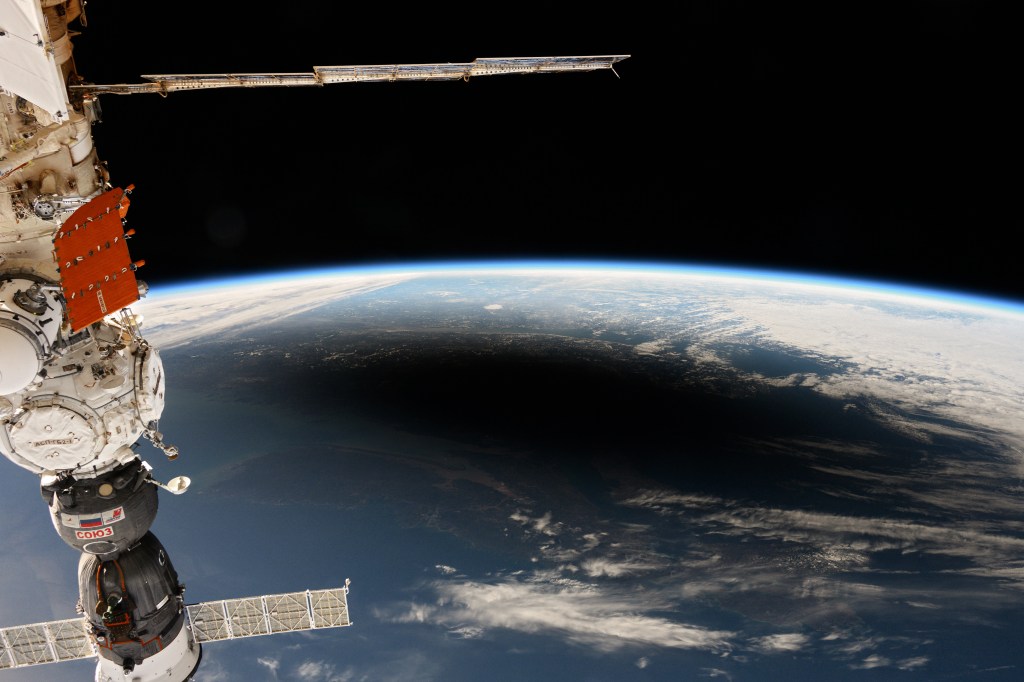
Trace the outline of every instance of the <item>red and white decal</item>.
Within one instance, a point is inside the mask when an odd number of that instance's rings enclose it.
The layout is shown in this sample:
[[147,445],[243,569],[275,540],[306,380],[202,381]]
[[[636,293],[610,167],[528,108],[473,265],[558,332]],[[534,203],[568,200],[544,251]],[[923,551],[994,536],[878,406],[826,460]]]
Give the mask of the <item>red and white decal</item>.
[[124,520],[126,516],[122,505],[114,509],[97,513],[80,515],[61,513],[61,519],[62,525],[72,528],[94,528],[111,524]]
[[78,539],[94,539],[113,536],[114,531],[112,527],[106,527],[93,530],[80,530],[75,532],[75,537]]

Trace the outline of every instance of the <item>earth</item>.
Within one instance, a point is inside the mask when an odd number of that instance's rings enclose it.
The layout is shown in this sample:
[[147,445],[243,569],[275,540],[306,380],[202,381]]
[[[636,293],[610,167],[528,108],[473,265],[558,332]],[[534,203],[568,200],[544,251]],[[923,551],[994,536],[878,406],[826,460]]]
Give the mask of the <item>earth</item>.
[[[1024,506],[1024,306],[949,293],[776,273],[599,263],[567,264],[480,263],[269,274],[263,277],[154,288],[136,307],[146,337],[162,351],[169,386],[160,431],[182,454],[172,462],[146,444],[139,447],[160,481],[187,474],[194,485],[182,496],[163,495],[153,531],[169,551],[191,602],[350,585],[352,627],[207,644],[197,680],[680,680],[1019,680],[1024,672]],[[1,482],[9,549],[0,558],[0,620],[8,626],[74,616],[76,554],[53,533],[33,475],[10,466]],[[4,680],[53,680],[56,665],[5,672]],[[92,662],[61,663],[62,679],[91,679]]]

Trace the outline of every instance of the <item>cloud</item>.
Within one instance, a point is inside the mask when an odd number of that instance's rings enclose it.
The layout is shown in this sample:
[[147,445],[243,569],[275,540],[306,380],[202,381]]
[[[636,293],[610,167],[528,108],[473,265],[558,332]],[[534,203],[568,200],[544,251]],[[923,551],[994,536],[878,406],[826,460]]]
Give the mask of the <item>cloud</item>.
[[[984,562],[1014,561],[1024,549],[1024,539],[980,531],[961,524],[935,525],[908,520],[879,517],[864,517],[772,508],[744,508],[706,515],[705,520],[732,528],[730,532],[758,537],[813,544],[858,546],[867,551],[886,549],[916,550],[929,553],[968,558]],[[1019,580],[1023,577],[1011,571],[1003,577]],[[989,566],[992,571],[998,566]]]
[[276,659],[266,658],[259,657],[261,658],[257,658],[257,663],[269,669],[273,675],[276,680],[277,675],[280,665],[280,661]]
[[672,609],[653,594],[639,600],[634,594],[568,580],[552,583],[539,580],[525,581],[510,577],[495,583],[465,581],[452,583],[436,582],[432,586],[438,594],[438,602],[432,605],[410,604],[396,614],[379,614],[394,622],[413,622],[434,623],[454,629],[471,625],[481,629],[500,628],[527,633],[562,637],[567,641],[603,652],[611,652],[634,646],[652,646],[725,652],[732,648],[731,640],[736,633],[687,624],[647,613]]
[[[680,491],[648,489],[626,495],[619,504],[649,511],[667,519],[674,529],[695,527],[705,540],[698,546],[669,557],[654,551],[665,523],[628,527],[605,520],[588,529],[557,521],[551,511],[539,515],[525,508],[508,517],[528,531],[538,550],[535,570],[492,576],[486,580],[470,579],[441,563],[434,567],[443,577],[426,585],[435,597],[376,611],[386,621],[437,625],[452,639],[485,638],[489,630],[503,629],[546,636],[602,652],[647,647],[701,650],[724,655],[739,663],[745,650],[765,655],[810,651],[815,641],[807,635],[789,631],[801,624],[835,625],[854,613],[913,601],[912,610],[923,612],[939,598],[917,582],[899,586],[872,584],[871,552],[896,549],[959,556],[991,570],[1008,565],[1024,548],[1023,540],[970,527],[907,519],[847,515],[792,509],[751,506],[749,502]],[[909,658],[903,647],[925,643],[839,634],[822,636],[822,654],[856,667],[906,666],[907,670],[925,665],[927,658]],[[710,598],[764,622],[767,608],[779,631],[758,638],[716,629],[709,623],[681,621],[688,602]],[[954,598],[977,604],[980,593],[969,597],[958,593]],[[764,553],[765,542],[781,543],[778,548]],[[643,583],[622,578],[643,576]],[[999,576],[1013,579],[1009,569]],[[736,544],[736,539],[757,541]]]
[[633,351],[639,355],[657,355],[663,351],[672,349],[674,345],[673,339],[669,338],[663,338],[651,341],[639,343],[635,345]]
[[411,278],[413,274],[389,274],[341,276],[333,274],[320,277],[280,278],[254,286],[250,283],[233,284],[226,287],[213,286],[200,290],[190,287],[160,291],[151,290],[149,296],[131,306],[134,311],[152,319],[154,323],[143,326],[146,337],[163,349],[186,345],[200,339],[222,338],[226,334],[240,333],[271,320],[276,320],[312,310],[340,299],[393,286]]
[[346,670],[340,673],[336,671],[336,667],[332,664],[323,661],[311,660],[307,660],[299,665],[295,670],[296,677],[304,682],[348,682],[354,678],[354,673],[350,670]]
[[[1024,440],[1020,414],[1019,376],[1024,375],[1024,353],[1018,341],[1020,317],[990,309],[979,315],[977,308],[929,297],[923,307],[920,299],[830,288],[827,296],[810,303],[806,297],[731,296],[717,315],[720,323],[733,322],[740,334],[756,328],[765,345],[778,344],[833,362],[842,361],[850,370],[824,376],[814,389],[837,398],[868,396],[913,413],[928,413],[958,420],[969,414],[972,422],[998,431],[1019,447]],[[891,415],[890,426],[927,437],[923,421],[907,422]],[[943,428],[935,422],[926,428]]]
[[320,680],[324,678],[329,666],[325,663],[321,661],[306,661],[299,665],[296,671],[297,676],[303,680]]
[[751,644],[754,649],[762,653],[772,653],[793,652],[801,650],[807,645],[809,638],[805,635],[798,633],[788,633],[784,634],[778,634],[760,637],[752,640]]
[[853,664],[849,667],[856,669],[870,669],[891,666],[891,660],[886,657],[876,654],[872,654],[863,659],[859,664]]
[[920,657],[908,658],[897,663],[897,667],[901,670],[913,670],[924,666],[928,663],[929,658],[921,655]]
[[510,520],[515,521],[523,525],[531,527],[535,532],[550,536],[557,536],[562,530],[562,523],[552,523],[552,513],[549,511],[539,517],[531,517],[525,512],[517,511],[509,516]]
[[676,516],[684,523],[719,535],[752,539],[782,541],[792,550],[788,554],[780,551],[779,556],[790,562],[822,571],[863,571],[872,553],[890,550],[954,557],[970,564],[947,572],[998,579],[1008,585],[1024,590],[1024,571],[1017,561],[1024,549],[1024,539],[1012,535],[991,532],[991,528],[968,520],[946,523],[927,522],[908,518],[874,517],[769,507],[744,506],[736,501],[676,493],[671,491],[643,490],[621,500],[622,505],[649,510],[663,516]]
[[630,576],[640,573],[654,571],[664,568],[664,563],[639,561],[635,560],[618,560],[607,557],[588,559],[580,563],[580,568],[588,575],[594,577],[607,577],[616,578]]
[[880,636],[862,637],[850,631],[834,631],[820,638],[826,645],[826,650],[836,659],[849,661],[848,666],[854,669],[870,669],[892,667],[908,671],[925,667],[931,659],[927,656],[918,656],[898,658],[900,650],[910,647],[916,649],[922,646],[934,644],[933,640],[912,638],[901,636],[892,637]]
[[837,651],[843,654],[858,654],[865,651],[872,650],[878,647],[883,640],[880,638],[865,638],[863,639],[856,639],[848,643],[843,644],[838,647]]
[[708,495],[686,494],[661,490],[642,490],[628,498],[623,500],[619,503],[628,506],[650,509],[661,514],[678,514],[678,507],[691,508],[720,508],[725,501],[720,498]]
[[458,626],[448,630],[448,634],[459,639],[478,639],[482,637],[485,631],[480,627],[465,625]]

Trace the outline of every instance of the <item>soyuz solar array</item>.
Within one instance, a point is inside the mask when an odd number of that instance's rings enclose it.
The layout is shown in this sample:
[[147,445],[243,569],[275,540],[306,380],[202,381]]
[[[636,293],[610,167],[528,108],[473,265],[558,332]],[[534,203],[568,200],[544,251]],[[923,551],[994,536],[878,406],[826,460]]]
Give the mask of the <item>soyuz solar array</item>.
[[[351,625],[348,613],[347,587],[197,603],[186,606],[185,611],[189,627],[196,642],[201,643],[262,635],[340,627]],[[63,620],[4,628],[0,628],[0,669],[4,669],[92,658],[97,655],[93,634],[86,619],[78,617]]]

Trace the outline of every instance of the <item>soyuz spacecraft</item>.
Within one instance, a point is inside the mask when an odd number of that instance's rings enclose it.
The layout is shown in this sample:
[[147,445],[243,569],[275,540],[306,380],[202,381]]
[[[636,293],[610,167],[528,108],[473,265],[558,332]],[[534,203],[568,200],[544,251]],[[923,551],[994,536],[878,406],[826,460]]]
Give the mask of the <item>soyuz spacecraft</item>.
[[115,188],[94,146],[90,127],[100,119],[98,94],[162,93],[208,88],[322,85],[343,82],[464,79],[484,75],[610,69],[627,55],[482,59],[469,63],[315,67],[312,73],[219,74],[148,76],[143,84],[90,85],[78,74],[72,53],[73,23],[85,26],[84,0],[4,0],[0,5],[0,258],[0,454],[36,475],[58,537],[79,553],[77,617],[0,629],[0,670],[95,657],[97,682],[166,680],[170,682],[190,681],[198,668],[204,643],[227,639],[351,625],[347,600],[349,581],[336,588],[185,604],[182,585],[166,550],[150,529],[158,510],[158,489],[183,494],[191,482],[182,475],[161,484],[135,449],[142,438],[174,460],[178,449],[164,441],[158,425],[165,401],[165,375],[159,352],[141,334],[141,319],[128,307],[146,294],[147,285],[136,276],[144,261],[131,259],[126,243],[134,231],[125,227],[132,186]]

